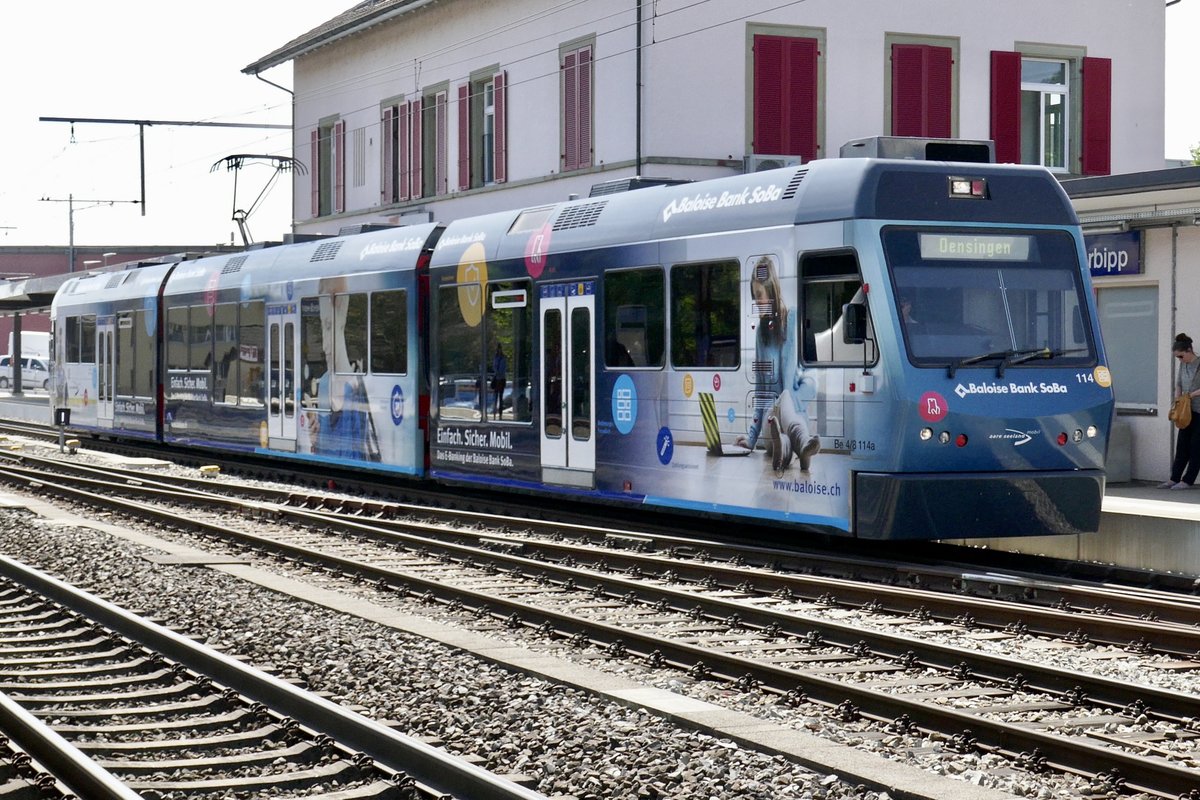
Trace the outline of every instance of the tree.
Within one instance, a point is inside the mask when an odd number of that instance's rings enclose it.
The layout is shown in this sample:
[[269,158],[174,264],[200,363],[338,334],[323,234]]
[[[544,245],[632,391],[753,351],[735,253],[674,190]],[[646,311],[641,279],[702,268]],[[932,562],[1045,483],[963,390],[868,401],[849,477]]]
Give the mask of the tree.
[[1190,154],[1192,157],[1192,165],[1200,165],[1200,143],[1190,148]]

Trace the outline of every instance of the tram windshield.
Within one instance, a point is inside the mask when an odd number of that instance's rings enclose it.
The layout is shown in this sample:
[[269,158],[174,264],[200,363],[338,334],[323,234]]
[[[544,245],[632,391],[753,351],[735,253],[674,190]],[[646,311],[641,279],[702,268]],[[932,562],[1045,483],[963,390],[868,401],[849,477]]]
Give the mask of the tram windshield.
[[892,279],[900,321],[911,362],[924,366],[995,365],[999,368],[1018,365],[1080,365],[1094,361],[1081,270],[1074,240],[1067,232],[888,228],[883,231],[883,244]]

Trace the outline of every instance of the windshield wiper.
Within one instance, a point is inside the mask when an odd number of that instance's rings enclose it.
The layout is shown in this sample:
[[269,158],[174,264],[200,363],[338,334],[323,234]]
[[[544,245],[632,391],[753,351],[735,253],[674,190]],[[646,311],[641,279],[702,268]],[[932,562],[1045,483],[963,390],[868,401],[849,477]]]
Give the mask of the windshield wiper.
[[1036,350],[1027,351],[1016,353],[1005,362],[1005,366],[1010,366],[1026,362],[1038,358],[1049,359],[1065,355],[1076,353],[1088,352],[1088,348],[1058,349],[1053,350],[1048,347],[1044,347]]
[[1009,350],[1005,350],[986,353],[966,358],[961,358],[950,362],[947,366],[948,374],[948,378],[953,379],[958,369],[962,367],[994,359],[1007,359],[1014,355],[1017,351]]
[[1033,349],[996,351],[956,360],[947,365],[948,373],[948,378],[954,379],[957,370],[961,367],[994,359],[1003,359],[997,366],[996,376],[1003,378],[1006,368],[1035,359],[1048,359],[1075,353],[1088,352],[1088,348],[1060,349],[1052,349],[1048,347],[1042,347]]

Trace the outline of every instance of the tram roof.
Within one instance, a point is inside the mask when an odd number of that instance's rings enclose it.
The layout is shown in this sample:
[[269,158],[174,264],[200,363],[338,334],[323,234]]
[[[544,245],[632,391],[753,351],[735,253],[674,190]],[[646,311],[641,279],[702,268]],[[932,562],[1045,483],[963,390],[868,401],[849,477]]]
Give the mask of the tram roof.
[[[1041,167],[860,158],[823,159],[800,166],[685,184],[653,186],[632,191],[522,209],[456,221],[447,228],[434,253],[433,266],[458,264],[472,245],[481,244],[483,260],[524,258],[528,247],[538,247],[542,253],[567,252],[733,231],[852,219],[882,219],[912,221],[1002,221],[1017,224],[1074,225],[1078,221],[1064,191],[1051,173]],[[987,186],[986,200],[951,198],[948,177],[981,178]]]

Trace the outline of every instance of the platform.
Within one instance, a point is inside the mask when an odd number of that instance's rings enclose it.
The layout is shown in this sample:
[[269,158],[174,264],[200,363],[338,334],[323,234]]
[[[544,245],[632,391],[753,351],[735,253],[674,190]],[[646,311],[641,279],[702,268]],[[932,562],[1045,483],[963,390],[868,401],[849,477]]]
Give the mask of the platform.
[[[962,544],[1075,560],[1086,560],[1160,572],[1200,576],[1200,482],[1193,490],[1158,490],[1153,483],[1128,482],[1108,485],[1102,507],[1101,530],[1093,535],[960,540]],[[14,397],[7,391],[0,391],[0,418],[49,424],[52,418],[50,399],[44,391],[26,390],[23,395]]]

